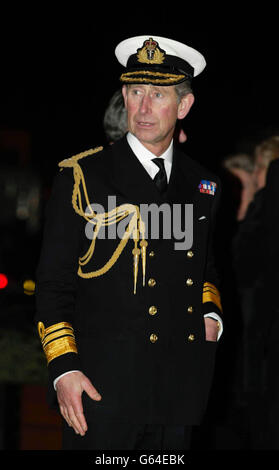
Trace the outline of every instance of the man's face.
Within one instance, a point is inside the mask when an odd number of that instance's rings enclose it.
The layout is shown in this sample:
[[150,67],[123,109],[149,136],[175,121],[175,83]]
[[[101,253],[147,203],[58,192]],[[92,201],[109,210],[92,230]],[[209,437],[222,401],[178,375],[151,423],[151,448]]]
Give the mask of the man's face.
[[[172,138],[174,131],[177,119],[183,119],[192,105],[188,104],[186,112],[185,100],[183,98],[179,104],[174,86],[133,85],[123,87],[123,95],[128,117],[128,129],[133,134],[150,150],[156,153],[154,150],[167,148]],[[187,95],[190,102],[193,95]]]

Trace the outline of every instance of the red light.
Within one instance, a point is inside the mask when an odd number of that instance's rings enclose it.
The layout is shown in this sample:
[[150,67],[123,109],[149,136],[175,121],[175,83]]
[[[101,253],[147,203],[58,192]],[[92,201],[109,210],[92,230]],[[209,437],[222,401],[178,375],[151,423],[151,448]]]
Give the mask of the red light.
[[6,275],[1,273],[0,274],[0,289],[4,289],[8,284],[8,279]]

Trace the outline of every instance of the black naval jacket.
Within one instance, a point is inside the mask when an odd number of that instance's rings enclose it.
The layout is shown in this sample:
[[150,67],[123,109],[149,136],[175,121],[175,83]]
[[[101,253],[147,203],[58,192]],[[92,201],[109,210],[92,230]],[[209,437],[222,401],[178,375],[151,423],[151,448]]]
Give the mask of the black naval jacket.
[[[213,374],[217,343],[205,340],[204,313],[214,312],[222,316],[212,245],[214,222],[220,195],[219,180],[210,172],[175,148],[173,156],[173,165],[166,198],[162,198],[153,181],[133,153],[125,138],[94,155],[84,157],[78,161],[83,173],[90,202],[107,207],[107,197],[115,194],[118,206],[124,203],[139,204],[193,204],[194,221],[193,245],[189,251],[174,250],[174,239],[147,239],[146,284],[142,286],[142,273],[139,265],[136,295],[133,291],[133,255],[134,241],[130,239],[114,265],[103,275],[88,280],[77,275],[79,258],[85,254],[91,242],[85,234],[86,220],[73,209],[72,198],[74,182],[72,168],[64,168],[57,175],[47,210],[44,239],[37,274],[36,296],[37,300],[36,320],[39,324],[40,335],[47,356],[51,387],[54,393],[52,381],[62,373],[72,370],[81,370],[91,381],[103,398],[100,402],[93,401],[84,392],[83,401],[86,420],[143,423],[199,425],[205,410]],[[83,267],[83,272],[90,272],[103,267],[113,254],[120,240],[97,239],[94,255],[88,264]],[[217,183],[215,194],[209,194],[198,188],[202,179]]]

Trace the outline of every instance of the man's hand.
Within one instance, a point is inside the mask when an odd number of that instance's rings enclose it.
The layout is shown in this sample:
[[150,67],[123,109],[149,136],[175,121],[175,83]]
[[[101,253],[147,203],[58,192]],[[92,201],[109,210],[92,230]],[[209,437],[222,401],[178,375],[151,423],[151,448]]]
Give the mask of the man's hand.
[[83,412],[82,402],[81,397],[84,390],[90,398],[97,401],[101,400],[101,397],[88,378],[81,372],[77,371],[78,372],[72,372],[62,377],[59,380],[56,385],[57,397],[61,413],[69,426],[73,427],[76,433],[84,436],[87,429],[87,424]]
[[219,322],[209,317],[207,317],[204,319],[205,323],[206,341],[212,341],[216,342],[217,341],[219,326],[218,328]]

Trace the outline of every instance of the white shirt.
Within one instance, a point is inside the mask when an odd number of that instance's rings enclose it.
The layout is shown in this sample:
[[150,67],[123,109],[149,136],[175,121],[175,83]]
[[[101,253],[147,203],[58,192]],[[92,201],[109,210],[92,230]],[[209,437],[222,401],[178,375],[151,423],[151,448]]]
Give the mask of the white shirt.
[[[151,160],[158,157],[148,150],[134,135],[129,132],[127,135],[127,140],[133,152],[136,156],[145,169],[153,180],[160,168]],[[173,139],[168,148],[159,158],[164,159],[164,163],[168,182],[169,182],[171,172],[173,156]]]
[[[127,137],[127,141],[133,152],[153,180],[158,170],[159,172],[159,167],[151,160],[154,158],[158,158],[158,157],[151,152],[132,134],[128,131]],[[164,160],[165,167],[168,183],[169,181],[172,167],[173,155],[173,139],[168,148],[159,158],[165,159]],[[211,312],[203,316],[212,318],[219,322],[220,328],[218,334],[217,341],[220,338],[223,331],[223,326],[222,321],[218,314]],[[54,381],[54,387],[56,390],[56,384],[58,380],[62,377],[67,374],[76,371],[69,371],[57,377]]]

